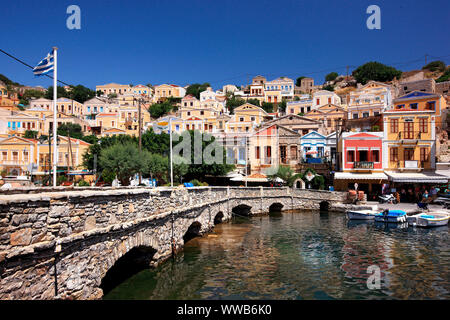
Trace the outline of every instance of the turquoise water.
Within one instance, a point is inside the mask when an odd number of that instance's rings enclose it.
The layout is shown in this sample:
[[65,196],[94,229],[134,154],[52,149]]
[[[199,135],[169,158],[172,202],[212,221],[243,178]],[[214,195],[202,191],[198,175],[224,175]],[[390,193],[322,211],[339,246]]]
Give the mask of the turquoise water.
[[[343,213],[285,212],[261,217],[239,218],[216,226],[213,232],[200,238],[195,238],[186,243],[184,250],[173,259],[169,259],[156,268],[144,270],[130,277],[105,295],[104,299],[450,299],[450,246],[447,226],[433,229],[408,228],[401,225],[387,225],[370,222],[348,222]],[[367,270],[370,265],[379,266],[381,273],[380,288],[369,289],[367,285],[369,274]]]

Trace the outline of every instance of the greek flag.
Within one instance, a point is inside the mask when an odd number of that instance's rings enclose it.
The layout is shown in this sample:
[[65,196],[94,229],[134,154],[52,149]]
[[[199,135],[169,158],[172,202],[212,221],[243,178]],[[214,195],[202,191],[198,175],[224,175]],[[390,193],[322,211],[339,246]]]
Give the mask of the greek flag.
[[48,73],[53,70],[54,66],[54,58],[53,53],[49,53],[43,60],[39,62],[39,63],[33,70],[34,75],[39,76],[44,75]]

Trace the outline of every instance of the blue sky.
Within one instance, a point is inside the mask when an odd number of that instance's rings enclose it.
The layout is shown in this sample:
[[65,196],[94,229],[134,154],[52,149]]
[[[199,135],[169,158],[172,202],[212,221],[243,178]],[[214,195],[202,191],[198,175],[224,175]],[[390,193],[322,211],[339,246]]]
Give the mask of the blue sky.
[[[125,84],[150,84],[173,83],[180,85],[208,82],[216,89],[228,83],[245,84],[249,78],[261,74],[271,79],[281,76],[296,78],[303,75],[313,77],[317,83],[322,83],[326,74],[332,71],[344,74],[346,65],[357,66],[369,61],[377,61],[392,65],[402,70],[420,69],[424,64],[424,54],[440,58],[449,64],[450,59],[450,38],[448,24],[449,0],[404,0],[400,1],[332,0],[303,1],[299,0],[218,1],[206,0],[87,1],[81,0],[61,1],[32,1],[14,0],[3,6],[0,15],[2,37],[0,48],[33,65],[37,64],[54,46],[58,46],[58,78],[70,84],[82,84],[93,89],[98,84],[113,82]],[[29,85],[52,86],[52,80],[45,77],[35,78],[31,70],[0,53],[0,72],[15,81]],[[81,9],[81,30],[66,29],[66,7],[76,3]],[[368,30],[366,9],[371,3],[381,7],[381,30]]]

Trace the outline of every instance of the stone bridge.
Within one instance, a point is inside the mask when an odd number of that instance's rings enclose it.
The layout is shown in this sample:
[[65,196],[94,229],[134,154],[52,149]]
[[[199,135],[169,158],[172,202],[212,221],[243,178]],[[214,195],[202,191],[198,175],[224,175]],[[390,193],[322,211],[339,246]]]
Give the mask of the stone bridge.
[[0,195],[0,299],[100,299],[104,291],[111,289],[124,273],[119,270],[124,261],[140,266],[156,265],[181,249],[186,241],[192,237],[208,232],[216,224],[231,218],[233,213],[240,215],[265,213],[272,209],[282,210],[331,208],[345,200],[346,193],[283,188],[200,187],[196,188],[165,188],[85,189],[66,191],[52,190],[48,192]]

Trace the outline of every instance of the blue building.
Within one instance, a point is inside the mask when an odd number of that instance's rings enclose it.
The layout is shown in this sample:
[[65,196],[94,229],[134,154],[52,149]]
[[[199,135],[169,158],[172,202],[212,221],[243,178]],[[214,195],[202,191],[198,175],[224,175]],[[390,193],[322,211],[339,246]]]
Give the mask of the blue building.
[[306,159],[319,159],[325,156],[325,150],[327,137],[315,131],[312,131],[307,134],[301,137],[300,140],[301,151],[303,159],[306,163],[308,160]]

